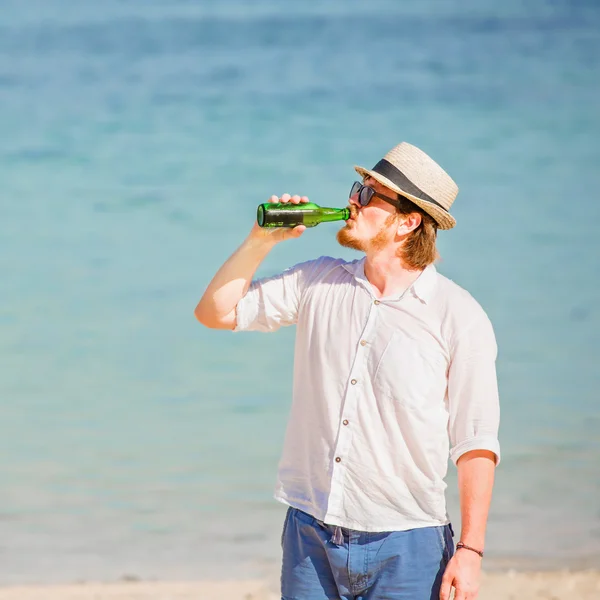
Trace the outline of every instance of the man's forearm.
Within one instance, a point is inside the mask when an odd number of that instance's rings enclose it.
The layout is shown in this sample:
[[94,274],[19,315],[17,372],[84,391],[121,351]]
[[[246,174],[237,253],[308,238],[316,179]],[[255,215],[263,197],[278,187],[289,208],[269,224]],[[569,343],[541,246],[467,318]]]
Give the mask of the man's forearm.
[[483,450],[476,450],[465,453],[457,462],[462,526],[460,541],[467,545],[480,550],[484,548],[486,526],[492,495],[495,471],[495,453]]
[[275,245],[275,241],[267,238],[258,238],[250,236],[244,242],[222,266],[213,278],[204,293],[194,312],[197,319],[206,326],[213,328],[234,329],[236,321],[235,309],[238,303],[247,292],[253,276],[260,264]]
[[[226,261],[213,278],[203,295],[194,312],[197,319],[207,327],[222,329],[234,329],[236,324],[236,309],[237,305],[247,292],[253,277],[258,267],[274,246],[281,241],[300,237],[307,227],[302,224],[292,228],[262,228],[255,222],[249,235],[244,242],[232,256]],[[271,195],[270,202],[278,202],[296,204],[308,203],[308,197],[285,194],[280,198]]]

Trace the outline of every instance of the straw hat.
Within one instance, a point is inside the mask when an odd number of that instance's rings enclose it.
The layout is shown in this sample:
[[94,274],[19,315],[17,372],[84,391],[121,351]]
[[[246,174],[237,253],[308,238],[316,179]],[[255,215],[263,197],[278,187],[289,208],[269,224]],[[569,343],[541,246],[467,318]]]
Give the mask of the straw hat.
[[442,168],[425,153],[413,145],[403,142],[390,151],[370,171],[355,165],[355,170],[363,177],[370,176],[391,190],[407,198],[420,207],[436,221],[440,229],[452,229],[456,224],[456,220],[448,212],[458,193],[458,186]]

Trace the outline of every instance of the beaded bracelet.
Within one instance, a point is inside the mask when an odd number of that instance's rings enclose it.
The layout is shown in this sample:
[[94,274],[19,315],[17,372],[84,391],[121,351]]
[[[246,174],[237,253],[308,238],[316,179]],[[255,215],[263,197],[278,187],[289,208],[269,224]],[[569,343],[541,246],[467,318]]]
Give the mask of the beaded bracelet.
[[484,554],[484,552],[471,547],[466,545],[463,543],[459,541],[456,546],[457,550],[462,548],[465,549],[472,551],[476,553],[481,557],[483,558]]

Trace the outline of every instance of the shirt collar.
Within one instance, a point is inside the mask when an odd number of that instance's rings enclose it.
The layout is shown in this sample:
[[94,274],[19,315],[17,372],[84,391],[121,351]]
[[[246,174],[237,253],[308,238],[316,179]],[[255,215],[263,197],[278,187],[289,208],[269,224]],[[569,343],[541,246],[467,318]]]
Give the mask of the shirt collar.
[[428,304],[431,300],[437,283],[437,271],[434,265],[430,263],[424,270],[415,282],[411,286],[414,294],[424,302]]
[[[414,295],[426,303],[430,302],[437,282],[437,271],[434,265],[431,264],[426,267],[418,278],[410,287]],[[371,288],[364,271],[364,265],[366,257],[341,265],[372,293]]]

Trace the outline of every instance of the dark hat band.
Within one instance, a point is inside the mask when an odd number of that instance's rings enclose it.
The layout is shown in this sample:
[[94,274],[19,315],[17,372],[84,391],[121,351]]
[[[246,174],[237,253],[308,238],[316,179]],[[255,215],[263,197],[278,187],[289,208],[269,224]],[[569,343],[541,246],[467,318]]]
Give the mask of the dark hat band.
[[371,170],[385,177],[405,192],[422,200],[434,204],[449,214],[447,209],[420,189],[414,184],[396,167],[391,163],[385,159],[381,159]]

